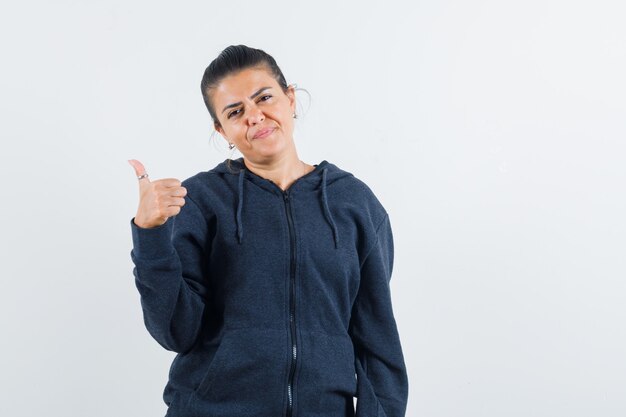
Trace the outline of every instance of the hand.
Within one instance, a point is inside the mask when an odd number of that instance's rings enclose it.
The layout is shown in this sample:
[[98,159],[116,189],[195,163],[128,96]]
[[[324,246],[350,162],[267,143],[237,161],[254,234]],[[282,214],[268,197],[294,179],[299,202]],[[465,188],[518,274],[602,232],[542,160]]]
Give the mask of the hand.
[[[182,186],[180,180],[173,178],[169,178],[157,180],[151,182],[147,176],[138,181],[139,185],[140,198],[139,205],[134,221],[137,226],[143,228],[153,228],[164,224],[169,218],[178,214],[185,203],[184,197],[187,193],[186,188]],[[137,177],[143,175],[146,171],[142,163],[137,160],[132,159],[128,161],[134,169]]]

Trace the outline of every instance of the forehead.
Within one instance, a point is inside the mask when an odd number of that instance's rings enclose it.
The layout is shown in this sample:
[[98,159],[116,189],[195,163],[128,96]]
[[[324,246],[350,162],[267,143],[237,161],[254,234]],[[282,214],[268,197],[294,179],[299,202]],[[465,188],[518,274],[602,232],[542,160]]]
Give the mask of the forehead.
[[274,88],[279,88],[278,84],[274,78],[264,69],[258,69],[246,69],[225,78],[218,84],[214,91],[213,97],[217,106],[223,106],[243,99],[248,97],[261,87],[266,86],[270,86]]

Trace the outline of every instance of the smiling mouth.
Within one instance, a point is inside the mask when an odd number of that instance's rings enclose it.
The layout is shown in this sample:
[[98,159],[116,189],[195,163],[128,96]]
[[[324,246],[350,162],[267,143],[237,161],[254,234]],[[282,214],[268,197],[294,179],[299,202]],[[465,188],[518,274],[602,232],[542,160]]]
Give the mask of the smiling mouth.
[[253,138],[253,139],[257,139],[266,137],[275,131],[275,128],[269,128],[257,133]]

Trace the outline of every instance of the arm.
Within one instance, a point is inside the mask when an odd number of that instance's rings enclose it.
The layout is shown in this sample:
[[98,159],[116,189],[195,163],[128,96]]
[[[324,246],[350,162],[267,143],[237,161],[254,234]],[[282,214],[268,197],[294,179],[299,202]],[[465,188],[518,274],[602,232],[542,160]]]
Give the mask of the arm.
[[208,226],[202,213],[192,198],[186,197],[186,204],[182,206],[178,215],[171,217],[162,225],[152,228],[141,228],[134,223],[134,216],[131,220],[133,247],[131,251],[131,258],[135,266],[133,270],[136,286],[139,291],[145,326],[154,339],[167,350],[180,353],[191,349],[195,342],[199,333],[208,290],[205,275],[208,238]]
[[352,308],[352,314],[349,331],[355,350],[357,377],[357,405],[356,416],[369,416],[404,417],[408,398],[408,377],[396,323],[393,312],[389,285],[393,267],[394,248],[392,230],[387,213],[378,227],[376,241],[364,260],[362,264],[359,290]]

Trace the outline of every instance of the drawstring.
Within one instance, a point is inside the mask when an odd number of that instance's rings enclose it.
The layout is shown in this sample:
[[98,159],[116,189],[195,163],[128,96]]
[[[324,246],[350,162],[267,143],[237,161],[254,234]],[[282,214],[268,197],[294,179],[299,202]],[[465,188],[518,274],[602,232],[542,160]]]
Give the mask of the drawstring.
[[[328,206],[326,186],[327,168],[322,169],[322,202],[326,218],[330,225],[333,233],[334,244],[335,248],[338,248],[338,234],[336,226]],[[240,243],[241,245],[243,237],[243,223],[241,218],[243,203],[243,184],[245,169],[241,169],[239,173],[238,182],[238,203],[236,217],[236,225],[239,245]]]
[[237,227],[238,239],[239,244],[243,243],[242,242],[243,228],[243,224],[241,219],[241,215],[243,203],[243,184],[245,169],[241,169],[239,173],[238,184],[238,204],[236,216],[236,223]]
[[338,238],[337,229],[328,206],[327,199],[326,184],[326,180],[327,168],[324,168],[322,172],[322,200],[328,222],[330,223],[333,233],[335,248],[337,248],[338,242]]

